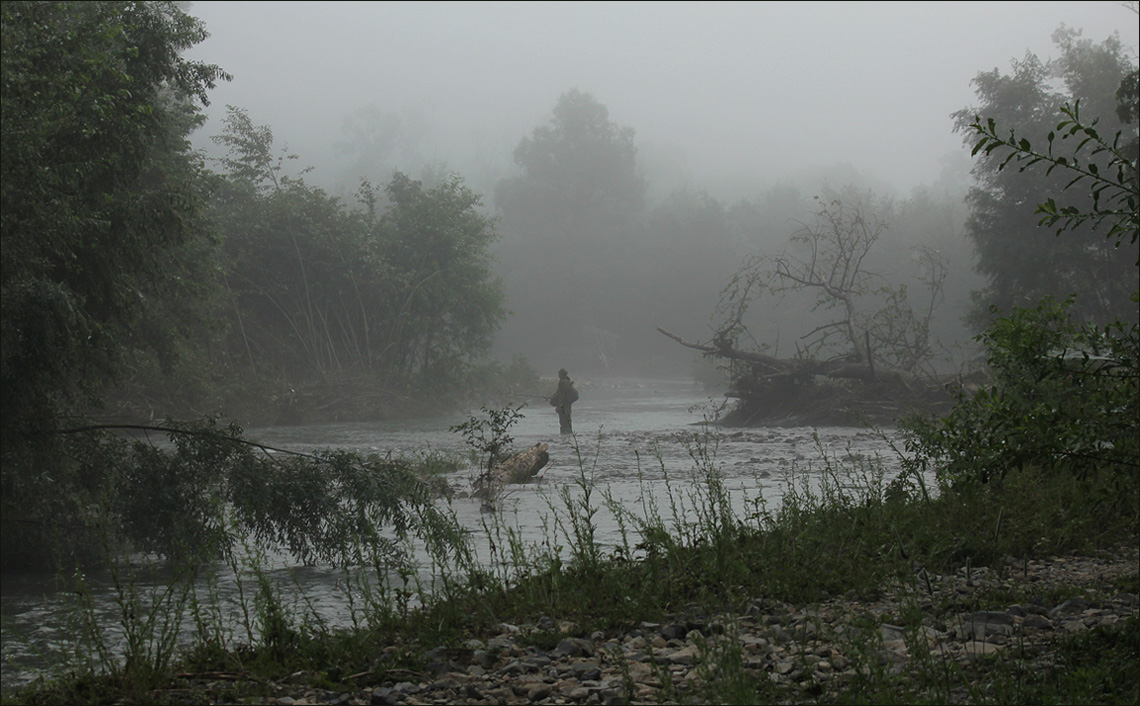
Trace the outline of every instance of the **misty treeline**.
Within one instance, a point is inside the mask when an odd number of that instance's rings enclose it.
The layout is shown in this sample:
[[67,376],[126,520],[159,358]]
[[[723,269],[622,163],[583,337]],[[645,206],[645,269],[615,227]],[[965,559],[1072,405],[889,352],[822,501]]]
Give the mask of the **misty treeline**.
[[[650,198],[654,190],[638,159],[633,129],[613,124],[605,107],[587,93],[572,89],[559,98],[549,125],[539,127],[513,151],[519,174],[499,182],[495,192],[502,236],[499,259],[513,315],[504,326],[503,340],[529,342],[528,350],[547,367],[561,358],[598,372],[691,373],[692,360],[685,356],[678,371],[675,346],[656,332],[658,326],[697,337],[709,335],[719,327],[718,301],[746,261],[785,251],[796,233],[811,225],[818,209],[816,195],[790,180],[764,189],[754,197],[728,202],[687,184]],[[888,224],[867,263],[898,287],[921,282],[925,271],[921,253],[937,251],[963,274],[940,291],[964,303],[973,280],[969,271],[970,249],[960,236],[965,212],[944,186],[917,189],[906,199],[880,195],[865,185],[824,186],[819,195],[826,201],[844,202]],[[814,297],[789,293],[776,304],[754,310],[750,321],[754,343],[786,355],[795,355],[798,339],[812,329]],[[933,323],[946,340],[962,340],[966,333],[952,312]],[[771,177],[781,167],[757,164],[758,173]]]
[[[1136,371],[1126,354],[1137,323],[1138,247],[1136,232],[1137,68],[1114,36],[1099,45],[1062,26],[1053,36],[1061,56],[1047,63],[1029,54],[1008,77],[995,70],[974,79],[980,104],[954,113],[954,126],[976,158],[965,203],[970,207],[964,230],[975,251],[979,287],[958,288],[964,275],[943,250],[920,238],[887,239],[896,218],[889,205],[850,192],[819,199],[814,216],[791,234],[786,250],[750,255],[720,295],[713,330],[706,341],[689,341],[663,328],[661,333],[726,364],[732,379],[729,394],[741,400],[728,420],[742,423],[895,421],[907,412],[947,411],[956,400],[950,393],[966,381],[972,389],[995,370],[991,327],[1043,302],[1065,302],[1063,319],[1079,326],[1117,327],[1108,340],[1071,332],[1032,354],[1044,357],[1073,354],[1096,355],[1113,348],[1117,365]],[[771,336],[759,338],[757,324],[792,294],[814,296],[812,313],[790,356],[773,353]],[[983,354],[962,359],[979,371],[937,365],[948,340],[939,335],[937,310],[947,302],[957,302],[958,315],[983,344]],[[907,281],[880,258],[884,247],[896,255],[908,251],[919,274]],[[832,379],[833,385],[818,386],[820,375]]]
[[[492,221],[476,209],[480,199],[456,177],[428,186],[397,173],[381,185],[361,184],[359,208],[351,208],[282,168],[289,158],[274,146],[272,132],[235,107],[217,137],[226,157],[212,164],[188,142],[215,83],[229,78],[220,67],[182,56],[207,35],[200,23],[171,2],[3,3],[2,317],[3,565],[61,563],[137,548],[190,559],[231,551],[246,538],[291,549],[304,559],[390,554],[383,527],[432,539],[459,536],[433,506],[436,488],[418,469],[433,464],[332,452],[308,456],[274,454],[246,440],[240,427],[219,422],[221,415],[247,423],[285,421],[303,412],[334,418],[348,402],[347,415],[368,419],[460,401],[503,316],[503,293],[489,265]],[[504,378],[511,370],[482,363],[483,374]],[[516,360],[515,372],[537,377]],[[150,441],[170,440],[160,451]]]
[[[948,376],[977,382],[983,360],[973,339],[999,316],[1048,297],[1061,301],[1073,296],[1069,311],[1081,323],[1136,322],[1136,239],[1108,237],[1095,220],[1072,221],[1062,237],[1039,224],[1038,204],[1064,193],[1072,210],[1097,210],[1100,189],[1069,190],[1075,176],[1068,170],[1023,164],[1003,170],[1004,152],[979,152],[972,171],[974,186],[957,188],[954,176],[901,197],[883,194],[856,180],[811,192],[792,181],[762,190],[756,197],[727,202],[689,186],[650,198],[653,174],[641,169],[632,128],[614,124],[603,105],[588,94],[574,89],[561,96],[548,125],[540,126],[513,151],[518,174],[498,183],[494,194],[503,233],[501,262],[513,315],[502,338],[527,341],[547,367],[563,355],[605,370],[650,370],[670,340],[653,336],[655,330],[721,364],[730,377],[730,395],[741,399],[740,422],[848,422],[859,416],[889,422],[908,410],[953,403],[945,385]],[[1115,36],[1097,44],[1064,27],[1053,36],[1060,56],[1047,62],[1028,55],[1008,77],[995,69],[974,79],[980,104],[958,111],[947,124],[972,148],[978,136],[970,126],[982,114],[1040,143],[1058,126],[1065,104],[1081,105],[1086,121],[1132,156],[1136,150],[1135,64]],[[758,177],[793,171],[786,165],[757,165]],[[1096,154],[1091,168],[1109,169],[1107,154]],[[892,143],[884,127],[884,149],[906,149]],[[821,375],[841,382],[820,387]],[[838,413],[858,401],[856,414]],[[781,404],[800,395],[805,405]]]
[[[355,116],[342,143],[358,173],[349,194],[330,195],[257,117],[235,105],[214,139],[223,156],[214,161],[189,146],[215,83],[229,78],[221,67],[182,56],[207,34],[176,2],[3,3],[3,206],[3,562],[72,558],[125,540],[169,556],[202,544],[225,550],[239,531],[296,545],[302,555],[329,558],[348,535],[379,541],[370,528],[385,524],[443,537],[451,530],[430,514],[431,486],[402,463],[340,455],[284,461],[243,440],[241,428],[220,426],[214,415],[264,422],[379,417],[458,403],[468,395],[538,380],[534,368],[579,367],[596,372],[666,371],[675,343],[659,335],[657,326],[699,339],[730,331],[732,346],[774,358],[870,362],[915,373],[945,371],[969,359],[953,347],[986,324],[992,309],[1076,293],[1074,311],[1085,320],[1136,316],[1135,238],[1121,246],[1081,223],[1060,239],[1036,227],[1035,204],[1065,190],[1065,174],[998,169],[1000,154],[981,153],[965,209],[953,179],[897,198],[851,182],[813,190],[790,181],[729,203],[692,184],[663,190],[638,151],[634,128],[617,125],[597,98],[576,88],[560,95],[551,118],[513,146],[513,170],[481,179],[484,195],[438,164],[378,169],[415,153],[422,134],[376,110]],[[1113,38],[1100,45],[1062,31],[1056,62],[1027,57],[1009,77],[994,71],[976,79],[980,104],[953,118],[964,133],[974,113],[994,116],[1042,141],[1061,104],[1077,100],[1107,135],[1120,129],[1136,146],[1135,66]],[[174,451],[157,455],[146,440],[129,444],[93,422],[114,414],[146,417],[150,434],[170,435]],[[840,297],[820,273],[851,262]],[[336,509],[347,503],[359,510],[353,532],[337,524]],[[757,165],[757,173],[777,182],[789,165]],[[195,423],[148,421],[174,415],[203,418]]]

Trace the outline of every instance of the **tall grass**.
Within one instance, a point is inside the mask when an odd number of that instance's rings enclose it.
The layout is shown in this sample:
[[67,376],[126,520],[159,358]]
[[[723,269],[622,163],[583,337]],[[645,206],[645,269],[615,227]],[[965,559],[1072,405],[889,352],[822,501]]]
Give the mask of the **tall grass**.
[[[660,453],[654,456],[665,483],[667,509],[648,491],[638,452],[641,503],[630,508],[596,482],[597,456],[576,448],[579,473],[549,496],[540,536],[528,539],[507,512],[483,514],[481,537],[469,541],[487,543],[488,562],[477,561],[475,547],[461,536],[426,547],[426,567],[392,565],[389,545],[351,548],[371,561],[342,570],[338,583],[349,607],[349,627],[333,628],[303,596],[290,608],[255,551],[249,553],[250,565],[232,567],[240,585],[241,638],[226,618],[214,583],[200,594],[189,570],[174,572],[144,600],[124,582],[120,595],[126,652],[114,653],[110,634],[94,625],[94,605],[79,606],[88,619],[92,661],[83,691],[72,678],[50,693],[79,702],[90,700],[95,681],[106,691],[141,693],[179,668],[269,677],[300,668],[329,683],[364,674],[375,680],[421,667],[419,654],[438,646],[460,646],[469,636],[495,630],[500,623],[535,623],[544,615],[571,622],[583,636],[596,629],[622,629],[697,607],[737,615],[755,598],[801,605],[836,597],[873,598],[891,586],[909,596],[896,619],[914,648],[911,675],[896,675],[877,656],[883,650],[876,620],[869,619],[838,636],[857,665],[859,677],[841,694],[819,694],[822,700],[871,703],[940,702],[976,683],[958,667],[923,648],[923,602],[930,594],[929,577],[967,565],[1014,572],[1026,558],[1137,542],[1136,508],[1113,513],[1097,487],[1068,475],[1044,474],[1032,468],[1010,471],[1001,483],[944,488],[930,493],[921,474],[907,471],[890,481],[879,459],[831,458],[821,447],[818,465],[794,470],[775,508],[761,495],[734,502],[716,460],[717,432],[710,427],[682,438],[693,464],[686,475],[666,468]],[[725,635],[703,637],[698,693],[663,692],[667,699],[730,703],[776,701],[782,688],[745,670],[731,621]],[[971,695],[976,701],[1044,694],[1043,689],[1007,674],[1001,686]],[[597,538],[598,512],[611,512],[618,529],[617,542],[605,547]],[[174,638],[185,623],[192,625],[192,641],[177,653]],[[405,552],[425,551],[405,540]],[[1069,685],[1067,695],[1080,697],[1080,688]]]

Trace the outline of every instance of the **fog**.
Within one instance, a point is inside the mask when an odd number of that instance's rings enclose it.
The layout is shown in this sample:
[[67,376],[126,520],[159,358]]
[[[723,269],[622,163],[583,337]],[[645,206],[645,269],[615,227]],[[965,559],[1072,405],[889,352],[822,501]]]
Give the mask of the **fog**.
[[[548,123],[560,96],[573,89],[588,93],[608,109],[611,122],[634,129],[639,167],[648,182],[650,201],[679,189],[704,192],[726,205],[783,184],[802,184],[806,198],[823,185],[839,188],[855,180],[883,195],[906,196],[919,186],[964,189],[969,164],[961,135],[953,134],[950,114],[976,102],[970,81],[982,70],[1007,69],[1030,50],[1044,59],[1056,54],[1050,35],[1064,23],[1097,42],[1117,31],[1127,47],[1138,46],[1136,16],[1117,2],[854,3],[848,2],[646,3],[193,2],[187,11],[203,20],[210,35],[190,56],[223,66],[234,78],[212,92],[207,122],[195,144],[214,153],[208,136],[219,133],[227,104],[246,109],[254,123],[271,126],[278,143],[313,169],[305,179],[347,197],[362,174],[359,156],[344,151],[346,121],[370,111],[391,121],[394,138],[383,154],[385,172],[398,169],[418,178],[426,167],[460,174],[493,211],[495,184],[518,174],[511,155],[521,140]],[[548,349],[526,346],[525,328],[542,316],[519,301],[520,284],[505,273],[517,318],[508,323],[497,353],[523,352],[547,368],[560,360]],[[682,335],[702,336],[693,322],[714,303],[706,292],[693,296],[693,314],[675,322]],[[561,364],[591,367],[598,362],[585,352]],[[968,278],[968,255],[955,262],[962,282]],[[960,214],[957,221],[948,237],[960,238]],[[594,326],[610,332],[624,323]],[[645,321],[649,330],[669,321]]]

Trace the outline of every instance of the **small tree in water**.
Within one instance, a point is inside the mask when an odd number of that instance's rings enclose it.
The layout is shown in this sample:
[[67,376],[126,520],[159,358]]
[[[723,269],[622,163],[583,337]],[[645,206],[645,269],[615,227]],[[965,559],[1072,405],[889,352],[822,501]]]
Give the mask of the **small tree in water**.
[[471,416],[466,422],[450,427],[449,431],[461,433],[465,441],[473,450],[486,455],[482,474],[486,475],[498,464],[511,456],[513,448],[513,437],[508,434],[511,427],[523,417],[521,410],[525,405],[512,408],[508,406],[500,409],[490,409],[484,404],[481,408],[482,416]]

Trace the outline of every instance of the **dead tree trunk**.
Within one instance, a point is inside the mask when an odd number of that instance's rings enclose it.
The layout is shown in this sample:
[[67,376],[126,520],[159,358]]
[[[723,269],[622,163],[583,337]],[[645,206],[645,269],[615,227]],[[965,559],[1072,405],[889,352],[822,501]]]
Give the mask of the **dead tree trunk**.
[[[802,424],[832,424],[891,423],[907,412],[939,411],[953,400],[944,385],[903,370],[875,367],[869,360],[778,358],[758,352],[739,349],[721,339],[708,344],[689,341],[658,326],[659,332],[686,347],[716,358],[741,364],[743,368],[734,374],[725,396],[739,400],[741,405],[722,422],[733,425]],[[833,385],[816,385],[817,376],[833,380]]]

